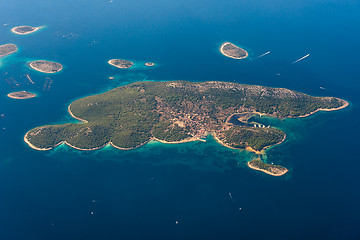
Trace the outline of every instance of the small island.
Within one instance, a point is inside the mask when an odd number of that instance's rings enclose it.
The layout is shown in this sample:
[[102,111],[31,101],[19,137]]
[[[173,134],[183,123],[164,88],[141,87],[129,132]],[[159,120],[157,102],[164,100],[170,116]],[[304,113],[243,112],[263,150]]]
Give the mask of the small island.
[[60,63],[48,61],[42,60],[39,60],[31,62],[30,61],[29,65],[31,68],[37,71],[45,73],[55,73],[61,71],[63,67]]
[[12,28],[11,31],[16,34],[22,35],[26,35],[34,32],[40,29],[41,27],[24,26],[19,26]]
[[249,167],[252,169],[253,169],[264,172],[270,175],[277,176],[281,176],[288,172],[288,169],[279,165],[275,165],[264,163],[263,161],[256,159],[257,160],[252,160],[247,163],[248,167]]
[[[349,104],[344,100],[333,97],[316,97],[283,88],[274,88],[225,82],[196,82],[178,81],[156,82],[145,81],[119,87],[104,93],[79,99],[69,105],[68,110],[71,116],[82,122],[41,126],[28,131],[24,137],[25,142],[31,147],[37,150],[50,150],[63,143],[80,150],[94,150],[109,145],[121,149],[132,149],[143,145],[150,141],[157,141],[165,143],[178,143],[194,141],[202,141],[206,136],[211,134],[219,143],[229,148],[250,150],[259,154],[267,148],[285,141],[286,135],[281,129],[248,122],[249,117],[257,114],[266,115],[278,118],[297,117],[304,117],[319,111],[332,111],[344,108]],[[252,168],[274,174],[286,173],[283,168],[264,165],[257,162],[249,164]],[[242,120],[236,123],[233,118]]]
[[27,99],[36,97],[37,95],[33,93],[24,91],[20,91],[18,92],[14,92],[10,93],[7,95],[9,98],[18,99]]
[[155,65],[155,63],[151,62],[147,62],[146,61],[145,66],[151,67]]
[[220,47],[220,52],[225,56],[235,59],[243,59],[248,57],[248,52],[241,48],[229,42],[224,42]]
[[127,60],[117,59],[112,59],[108,61],[109,64],[118,68],[126,69],[131,67],[133,66],[133,62]]
[[15,53],[18,49],[17,49],[16,45],[12,44],[5,44],[0,46],[0,57],[1,57]]

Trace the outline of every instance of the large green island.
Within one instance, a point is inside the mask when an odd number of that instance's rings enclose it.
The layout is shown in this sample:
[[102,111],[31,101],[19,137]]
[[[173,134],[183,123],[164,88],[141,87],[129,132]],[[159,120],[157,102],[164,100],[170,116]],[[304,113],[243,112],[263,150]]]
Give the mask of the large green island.
[[[152,140],[168,143],[176,143],[200,140],[210,134],[220,143],[228,147],[238,149],[247,149],[258,153],[268,147],[282,142],[285,138],[285,133],[279,129],[241,122],[237,124],[229,120],[234,116],[241,115],[250,116],[256,114],[264,114],[278,118],[293,117],[304,117],[321,110],[328,111],[337,110],[345,107],[349,104],[341,99],[333,97],[315,97],[286,89],[222,82],[189,82],[183,81],[153,82],[139,82],[117,88],[101,94],[87,97],[74,101],[68,108],[70,115],[82,122],[41,126],[30,130],[24,137],[25,142],[31,147],[38,150],[49,150],[63,143],[80,150],[93,150],[101,148],[109,144],[120,149],[130,149],[141,146]],[[287,173],[282,169],[276,166],[268,167],[261,164],[252,164],[253,168],[261,171],[261,167],[266,167],[267,173],[279,176],[279,172]]]

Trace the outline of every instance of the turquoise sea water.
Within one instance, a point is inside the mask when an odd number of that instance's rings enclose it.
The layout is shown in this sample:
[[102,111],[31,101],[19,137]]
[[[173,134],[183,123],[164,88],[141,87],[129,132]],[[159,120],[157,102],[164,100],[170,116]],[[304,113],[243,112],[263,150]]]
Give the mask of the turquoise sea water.
[[[16,54],[0,59],[0,114],[4,114],[0,119],[0,239],[267,239],[359,239],[360,202],[359,183],[359,147],[360,89],[360,74],[358,70],[360,47],[359,18],[360,6],[357,1],[279,1],[187,1],[71,1],[1,1],[0,14],[0,44],[13,43],[21,49]],[[251,153],[225,149],[209,137],[206,143],[198,142],[175,145],[152,143],[133,151],[119,151],[109,147],[93,152],[81,152],[62,146],[50,152],[34,151],[23,142],[23,136],[31,128],[46,124],[74,121],[67,113],[67,106],[76,99],[133,82],[145,80],[180,80],[199,81],[218,80],[287,88],[313,95],[341,97],[351,102],[351,106],[341,111],[316,114],[308,118],[278,120],[265,117],[257,120],[285,129],[288,141],[267,151],[267,161],[286,166],[291,171],[282,177],[273,177],[247,168],[245,162],[255,156]],[[217,50],[223,41],[229,41],[247,49],[251,58],[239,61],[224,57]],[[38,59],[56,61],[65,65],[62,72],[51,75],[36,72],[28,68],[26,63]],[[122,58],[132,60],[140,67],[124,70],[108,66],[107,61],[112,58]],[[38,32],[24,37],[9,32],[11,28],[20,25],[46,26]],[[37,93],[39,98],[22,101],[6,98],[8,92],[25,90]],[[156,62],[157,67],[149,68],[139,66],[148,61]],[[290,63],[309,53],[309,57],[295,64]],[[30,84],[24,75],[28,73],[35,84]],[[272,52],[261,58],[256,57],[268,51]]]

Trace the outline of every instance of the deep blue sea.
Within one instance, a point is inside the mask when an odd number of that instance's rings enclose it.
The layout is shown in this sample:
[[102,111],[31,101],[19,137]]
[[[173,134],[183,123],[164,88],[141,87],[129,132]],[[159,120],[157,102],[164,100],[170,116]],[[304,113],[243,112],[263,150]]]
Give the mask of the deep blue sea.
[[[360,137],[360,60],[360,3],[356,0],[271,1],[251,0],[146,1],[142,0],[68,0],[56,1],[34,0],[0,0],[0,44],[13,43],[19,47],[19,52],[0,59],[0,119],[0,240],[91,239],[180,239],[360,239],[360,159],[359,155]],[[199,142],[175,145],[152,143],[132,151],[115,150],[110,147],[91,152],[82,152],[63,146],[44,152],[33,150],[24,143],[23,136],[28,130],[41,125],[74,121],[67,113],[67,106],[78,98],[103,92],[118,86],[146,80],[230,81],[234,82],[287,88],[313,95],[339,97],[350,101],[350,107],[340,111],[319,113],[307,118],[278,120],[265,118],[258,119],[284,129],[288,136],[287,142],[267,151],[267,161],[287,167],[291,171],[282,177],[273,177],[246,167],[246,162],[255,156],[250,153],[225,149],[209,137],[207,143]],[[33,71],[27,67],[26,62],[39,59],[61,62],[64,66],[64,71],[50,75]],[[249,59],[237,60],[226,58],[217,49],[225,41],[229,41],[246,49],[250,54]],[[14,34],[9,30],[18,25],[46,26],[34,34],[22,36]],[[136,66],[130,69],[118,69],[106,64],[112,57],[133,60]],[[26,100],[16,100],[5,97],[9,92],[25,90],[37,93],[37,98]],[[158,64],[153,68],[141,67],[148,60]],[[311,56],[295,64],[291,63],[307,54]],[[24,74],[28,74],[35,84],[29,84]],[[272,53],[260,58],[256,57],[268,51]]]

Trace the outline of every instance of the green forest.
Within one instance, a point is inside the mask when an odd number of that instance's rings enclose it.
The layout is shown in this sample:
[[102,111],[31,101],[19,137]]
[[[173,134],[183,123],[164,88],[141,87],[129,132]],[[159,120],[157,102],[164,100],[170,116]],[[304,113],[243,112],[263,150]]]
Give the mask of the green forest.
[[221,82],[193,82],[179,81],[157,82],[144,81],[113,89],[102,94],[86,97],[73,102],[69,108],[73,115],[88,122],[71,123],[41,126],[30,130],[25,137],[34,146],[38,148],[51,148],[63,141],[82,149],[100,148],[110,142],[121,148],[131,148],[136,147],[152,139],[157,139],[169,142],[175,142],[194,137],[199,138],[204,137],[210,133],[216,133],[224,143],[232,147],[241,148],[249,146],[256,150],[260,150],[266,147],[280,142],[284,138],[285,133],[275,128],[257,128],[250,126],[237,126],[227,123],[226,119],[233,113],[256,112],[270,115],[278,118],[302,116],[313,112],[320,108],[324,109],[337,108],[344,104],[343,100],[331,97],[315,97],[285,89]]

